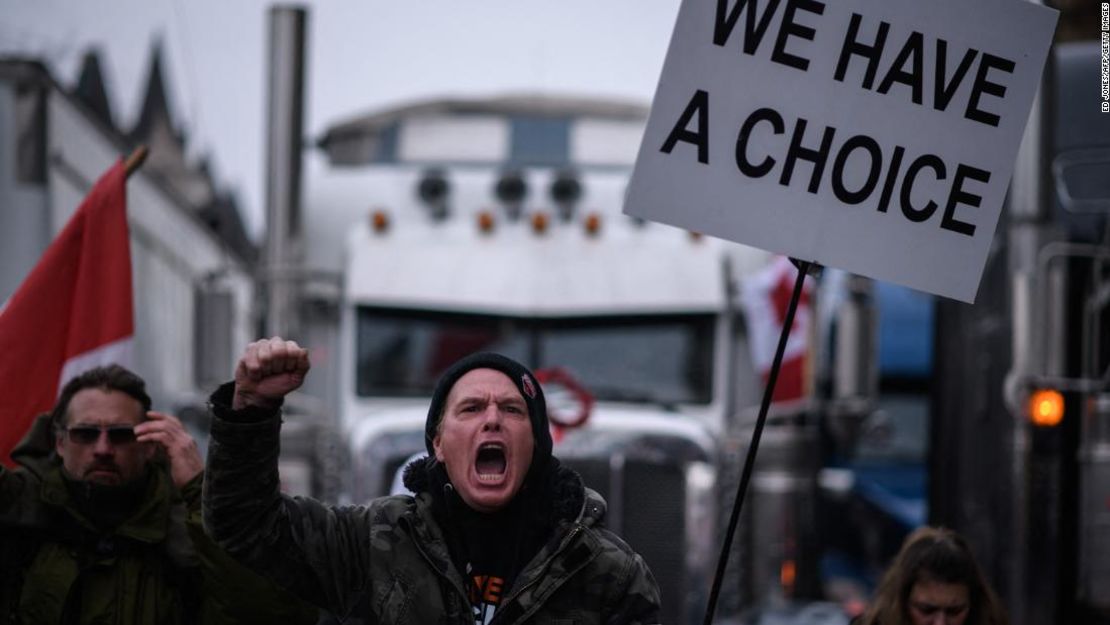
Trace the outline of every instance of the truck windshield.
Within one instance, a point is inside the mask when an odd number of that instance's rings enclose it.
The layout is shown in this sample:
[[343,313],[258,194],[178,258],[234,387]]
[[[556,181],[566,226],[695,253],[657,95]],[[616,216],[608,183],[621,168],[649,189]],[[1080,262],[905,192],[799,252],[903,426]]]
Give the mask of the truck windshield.
[[533,368],[564,367],[600,400],[667,403],[708,403],[711,398],[714,320],[711,314],[653,315],[526,319],[510,317],[429,312],[360,307],[357,314],[356,392],[361,396],[429,396],[439,375],[454,361],[474,351],[495,351],[518,360]]

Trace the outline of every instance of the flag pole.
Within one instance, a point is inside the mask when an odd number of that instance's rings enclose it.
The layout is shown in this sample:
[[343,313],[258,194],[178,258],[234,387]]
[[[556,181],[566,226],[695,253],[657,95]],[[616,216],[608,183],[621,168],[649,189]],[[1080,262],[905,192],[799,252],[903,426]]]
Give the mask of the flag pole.
[[139,145],[127,158],[124,165],[126,177],[130,178],[131,175],[142,166],[149,153],[149,148],[145,145]]
[[746,492],[752,473],[756,456],[791,329],[802,291],[806,275],[816,264],[809,261],[797,261],[791,257],[791,261],[798,270],[790,302],[785,315],[776,351],[768,377],[755,427],[746,457],[727,529],[724,538],[706,609],[703,625],[711,625],[715,612],[734,536],[738,523]]

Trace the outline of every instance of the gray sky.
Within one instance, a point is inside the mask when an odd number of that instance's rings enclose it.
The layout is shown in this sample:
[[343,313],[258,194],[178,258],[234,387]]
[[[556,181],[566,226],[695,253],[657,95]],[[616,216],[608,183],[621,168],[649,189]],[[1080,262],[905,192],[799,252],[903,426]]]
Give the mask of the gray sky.
[[[452,95],[486,95],[511,91],[602,95],[650,102],[657,82],[678,7],[678,0],[478,0],[447,2],[411,0],[332,0],[304,4],[309,8],[307,85],[305,129],[315,137],[329,124],[369,110],[415,99]],[[82,54],[91,46],[98,46],[116,121],[127,129],[137,117],[152,41],[162,39],[174,116],[188,132],[190,155],[209,153],[215,174],[224,185],[237,191],[251,232],[260,233],[263,210],[263,166],[268,10],[275,3],[258,0],[0,0],[0,55],[27,55],[43,58],[64,85],[74,82]]]

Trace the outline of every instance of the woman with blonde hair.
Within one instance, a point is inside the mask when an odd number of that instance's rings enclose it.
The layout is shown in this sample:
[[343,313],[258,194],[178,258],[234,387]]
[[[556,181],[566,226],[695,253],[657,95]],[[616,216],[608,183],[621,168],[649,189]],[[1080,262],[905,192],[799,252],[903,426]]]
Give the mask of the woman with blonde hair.
[[855,623],[859,625],[1008,625],[1008,620],[997,597],[986,581],[965,539],[953,531],[943,528],[921,527],[910,534],[880,583],[871,605]]

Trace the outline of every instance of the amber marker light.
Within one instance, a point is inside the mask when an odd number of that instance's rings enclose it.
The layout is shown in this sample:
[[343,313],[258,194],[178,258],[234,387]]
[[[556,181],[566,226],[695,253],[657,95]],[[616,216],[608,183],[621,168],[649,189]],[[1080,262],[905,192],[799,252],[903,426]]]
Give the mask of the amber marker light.
[[795,590],[796,574],[796,564],[794,560],[786,560],[782,562],[780,569],[780,581],[783,591],[786,596],[793,596]]
[[374,231],[380,234],[385,232],[389,228],[390,220],[387,212],[383,209],[375,209],[371,215],[371,224]]
[[533,230],[536,234],[544,234],[549,226],[549,219],[546,213],[540,212],[532,214],[531,222]]
[[1038,389],[1031,394],[1028,401],[1029,415],[1033,424],[1039,427],[1053,427],[1061,424],[1064,414],[1064,397],[1059,391],[1048,389]]
[[495,226],[495,219],[492,213],[486,209],[477,214],[477,223],[479,231],[484,234],[490,234],[493,230]]
[[592,212],[584,219],[584,228],[587,235],[592,236],[596,236],[600,233],[601,223],[601,217],[596,212]]

